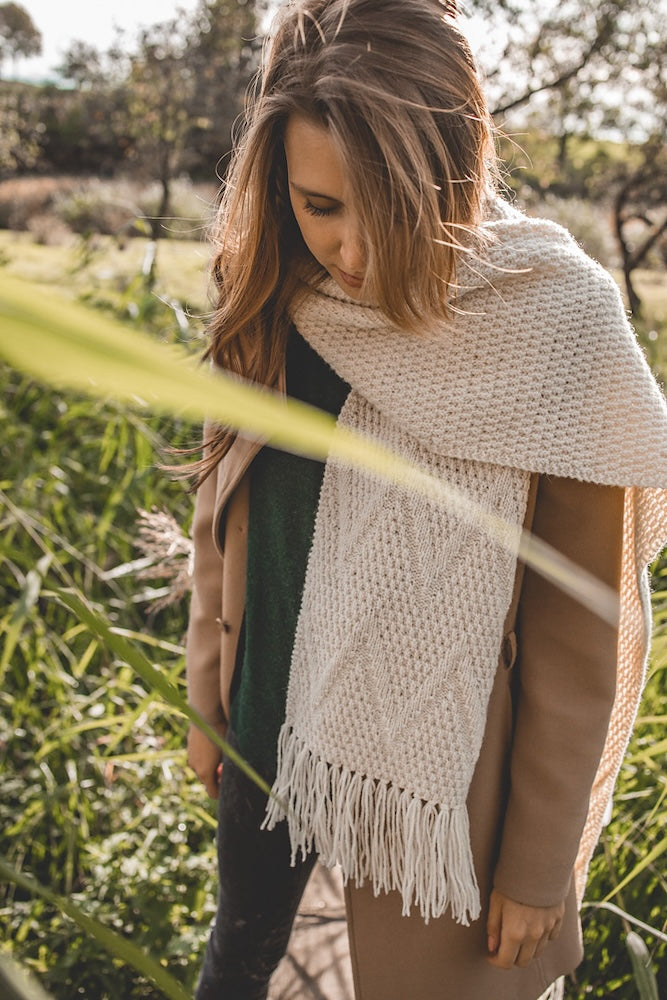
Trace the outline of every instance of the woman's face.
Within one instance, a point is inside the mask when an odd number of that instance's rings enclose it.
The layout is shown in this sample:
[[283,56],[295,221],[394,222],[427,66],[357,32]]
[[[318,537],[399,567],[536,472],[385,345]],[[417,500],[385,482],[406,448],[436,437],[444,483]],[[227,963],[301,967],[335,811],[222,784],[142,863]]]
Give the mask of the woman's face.
[[295,217],[306,245],[314,257],[349,296],[359,299],[366,268],[365,254],[360,237],[358,220],[352,207],[346,169],[327,129],[300,115],[291,115],[284,134],[290,198]]

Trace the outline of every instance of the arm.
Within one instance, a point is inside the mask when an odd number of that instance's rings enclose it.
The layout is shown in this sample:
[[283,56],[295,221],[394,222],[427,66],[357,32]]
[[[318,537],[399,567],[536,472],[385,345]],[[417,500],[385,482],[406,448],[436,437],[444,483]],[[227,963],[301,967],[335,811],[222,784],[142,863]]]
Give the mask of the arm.
[[[590,792],[604,744],[615,691],[616,630],[528,568],[522,589],[517,622],[519,652],[516,721],[510,764],[511,783],[491,901],[489,925],[490,951],[498,953],[490,960],[505,968],[515,963],[523,966],[557,934],[588,807]],[[616,589],[619,584],[624,490],[545,476],[540,478],[533,532]]]
[[[222,560],[213,543],[212,530],[216,491],[216,475],[214,471],[197,491],[193,524],[194,560],[193,583],[186,646],[186,672],[189,702],[223,737],[226,731],[226,722],[220,701],[220,622],[222,610]],[[191,724],[188,735],[188,761],[213,797],[217,796],[218,779],[216,771],[220,760],[220,749]]]

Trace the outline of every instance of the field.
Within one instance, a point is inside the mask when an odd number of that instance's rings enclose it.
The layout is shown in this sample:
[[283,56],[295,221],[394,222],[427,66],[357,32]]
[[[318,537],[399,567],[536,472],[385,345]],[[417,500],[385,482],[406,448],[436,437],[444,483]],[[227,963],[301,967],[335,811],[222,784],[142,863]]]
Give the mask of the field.
[[[147,261],[148,240],[139,237],[120,243],[112,237],[97,235],[87,240],[72,236],[65,246],[48,246],[35,243],[28,233],[0,230],[0,259],[6,272],[55,289],[69,296],[80,297],[85,301],[97,300],[97,304],[106,302],[114,310],[122,309],[124,298],[131,289],[145,290],[146,282],[142,270]],[[207,271],[209,251],[205,241],[187,240],[169,240],[158,243],[154,268],[156,279],[150,290],[152,294],[170,302],[175,302],[199,316],[208,308]]]
[[[166,979],[158,990],[154,971],[122,947],[130,941],[190,994],[212,907],[213,818],[211,809],[184,763],[183,646],[186,606],[183,593],[165,604],[183,566],[179,540],[189,527],[192,503],[184,488],[157,469],[168,447],[194,444],[199,429],[181,421],[155,416],[139,403],[132,409],[48,388],[1,366],[3,434],[0,443],[0,578],[5,599],[0,621],[0,856],[5,878],[0,893],[0,950],[18,957],[59,1000],[136,1000],[179,995]],[[635,736],[624,765],[615,800],[615,811],[593,861],[584,915],[587,958],[568,988],[568,1000],[638,997],[638,974],[625,943],[632,927],[645,942],[659,988],[667,996],[667,740],[667,558],[654,565],[655,642],[651,670]],[[209,251],[200,241],[161,241],[154,260],[147,240],[97,236],[57,246],[35,245],[27,234],[0,231],[0,260],[6,272],[38,283],[46,295],[72,296],[165,339],[185,341],[197,349],[208,304],[204,271]],[[637,283],[647,313],[640,333],[652,363],[663,375],[667,369],[667,276],[640,272]],[[139,510],[166,512],[174,554],[165,561],[149,540]],[[113,953],[96,938],[90,917],[118,933],[119,951]],[[145,660],[175,692],[171,701],[146,682]],[[94,612],[86,617],[77,601],[85,594]]]
[[[0,230],[0,262],[7,272],[60,290],[69,295],[83,295],[88,300],[92,294],[108,297],[110,302],[116,302],[141,271],[146,258],[148,239],[136,238],[119,243],[114,237],[97,235],[88,240],[71,236],[63,246],[52,246],[35,243],[29,233]],[[162,240],[158,246],[156,295],[188,304],[194,312],[199,313],[209,308],[206,273],[209,257],[209,248],[203,236],[200,240]],[[667,324],[667,272],[641,269],[636,272],[636,285],[645,307],[648,326],[660,329]],[[613,271],[618,281],[622,285],[620,272]]]

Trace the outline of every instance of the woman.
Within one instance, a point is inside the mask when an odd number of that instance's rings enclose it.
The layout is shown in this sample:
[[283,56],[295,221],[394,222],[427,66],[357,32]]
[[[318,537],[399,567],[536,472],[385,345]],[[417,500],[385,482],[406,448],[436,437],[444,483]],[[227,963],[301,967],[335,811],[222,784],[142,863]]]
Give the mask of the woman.
[[[221,201],[215,262],[218,300],[208,353],[215,365],[321,407],[410,461],[437,485],[408,488],[330,462],[323,466],[208,427],[195,515],[195,581],[188,638],[188,682],[191,703],[274,785],[270,803],[228,762],[218,783],[219,750],[195,727],[189,733],[189,761],[219,804],[220,900],[196,997],[261,998],[286,945],[294,914],[316,856],[343,869],[356,997],[534,1000],[582,957],[572,868],[584,874],[636,709],[647,645],[645,565],[667,538],[666,406],[628,329],[615,285],[558,226],[524,217],[496,197],[492,130],[473,60],[456,26],[454,5],[428,0],[300,0],[283,8]],[[473,511],[533,530],[620,593],[620,631],[520,564]],[[456,486],[466,503],[442,504],[437,483]]]

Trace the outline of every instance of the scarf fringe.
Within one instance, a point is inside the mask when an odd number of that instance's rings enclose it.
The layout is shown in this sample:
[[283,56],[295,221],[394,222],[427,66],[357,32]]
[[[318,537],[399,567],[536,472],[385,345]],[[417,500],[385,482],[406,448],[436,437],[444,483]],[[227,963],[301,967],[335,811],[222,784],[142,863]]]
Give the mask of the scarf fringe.
[[563,1000],[564,996],[564,977],[561,977],[553,983],[551,985],[537,1000]]
[[326,867],[340,865],[345,882],[351,879],[360,886],[369,878],[376,894],[397,890],[402,894],[404,916],[409,914],[412,905],[416,905],[425,921],[441,916],[449,906],[455,920],[465,925],[479,916],[480,902],[470,846],[468,817],[465,805],[448,808],[422,799],[387,782],[358,774],[314,756],[286,722],[281,729],[278,745],[278,771],[262,828],[273,829],[278,822],[287,819],[292,847],[292,865],[300,851],[303,858],[314,849]]

